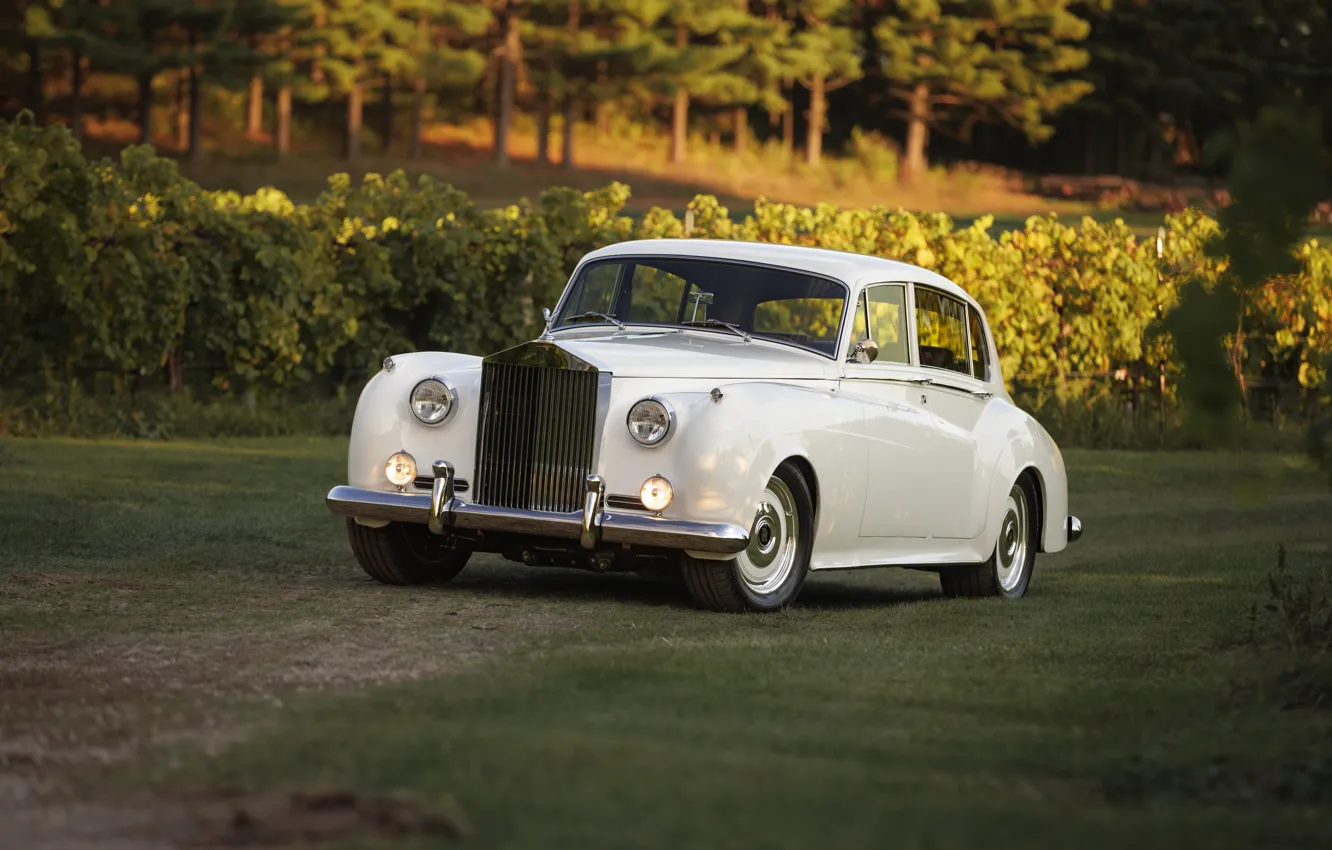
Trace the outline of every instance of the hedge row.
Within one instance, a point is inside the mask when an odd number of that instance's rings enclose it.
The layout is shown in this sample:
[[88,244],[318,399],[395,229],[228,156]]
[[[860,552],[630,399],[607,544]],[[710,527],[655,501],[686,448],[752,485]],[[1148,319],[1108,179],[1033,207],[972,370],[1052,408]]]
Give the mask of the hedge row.
[[[1064,225],[1052,217],[1032,217],[1022,229],[993,234],[989,218],[957,230],[948,216],[887,209],[840,210],[828,204],[809,209],[760,200],[753,214],[738,222],[711,196],[697,196],[683,220],[670,210],[653,209],[637,221],[621,214],[630,192],[619,183],[589,194],[554,187],[533,201],[497,210],[481,210],[464,193],[430,178],[368,175],[358,187],[339,174],[313,204],[297,205],[273,188],[250,195],[203,191],[147,146],[126,149],[118,162],[89,162],[63,127],[0,124],[0,377],[10,386],[69,381],[83,369],[153,377],[202,368],[224,387],[289,386],[315,379],[355,383],[387,353],[428,348],[486,353],[535,335],[540,307],[553,305],[577,259],[597,246],[629,238],[688,236],[815,245],[901,259],[938,271],[973,293],[990,315],[1006,376],[1026,382],[1066,381],[1128,369],[1145,374],[1172,368],[1170,339],[1156,328],[1187,275],[1214,278],[1223,266],[1202,250],[1217,224],[1196,210],[1170,216],[1158,237],[1142,239],[1121,222]],[[1312,239],[1298,249],[1301,273],[1274,281],[1246,306],[1233,346],[1248,374],[1316,386],[1332,347],[1332,249]]]

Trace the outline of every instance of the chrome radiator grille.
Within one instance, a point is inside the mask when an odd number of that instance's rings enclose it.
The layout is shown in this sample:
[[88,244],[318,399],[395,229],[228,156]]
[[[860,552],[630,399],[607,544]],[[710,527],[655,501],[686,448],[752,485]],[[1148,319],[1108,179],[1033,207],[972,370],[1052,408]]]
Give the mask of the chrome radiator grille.
[[592,471],[598,380],[597,372],[484,362],[482,371],[480,424],[474,485],[475,502],[479,504],[548,512],[572,512],[581,508],[585,477]]

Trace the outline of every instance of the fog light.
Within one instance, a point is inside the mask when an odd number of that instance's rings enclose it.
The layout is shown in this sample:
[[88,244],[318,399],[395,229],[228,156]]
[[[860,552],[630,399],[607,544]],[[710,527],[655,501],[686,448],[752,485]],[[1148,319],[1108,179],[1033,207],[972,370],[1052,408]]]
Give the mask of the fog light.
[[652,476],[645,481],[640,491],[640,500],[646,509],[656,512],[660,512],[670,505],[673,499],[673,489],[671,483],[665,478],[661,476]]
[[387,461],[385,467],[385,473],[389,481],[396,486],[403,487],[413,482],[416,477],[417,467],[413,457],[405,452],[399,452],[392,455]]

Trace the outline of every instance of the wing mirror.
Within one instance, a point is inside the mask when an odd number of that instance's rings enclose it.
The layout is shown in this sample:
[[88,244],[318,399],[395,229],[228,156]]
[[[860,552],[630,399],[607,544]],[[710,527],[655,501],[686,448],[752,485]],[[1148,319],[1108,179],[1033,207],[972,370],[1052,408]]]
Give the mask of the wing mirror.
[[877,358],[879,354],[879,347],[871,338],[865,338],[857,342],[853,345],[847,361],[864,365],[874,362]]

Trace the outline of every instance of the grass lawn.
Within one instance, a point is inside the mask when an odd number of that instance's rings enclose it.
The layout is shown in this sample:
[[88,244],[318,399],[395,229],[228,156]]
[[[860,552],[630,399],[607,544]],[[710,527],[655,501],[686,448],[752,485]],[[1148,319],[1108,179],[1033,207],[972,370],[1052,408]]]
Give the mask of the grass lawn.
[[[1325,481],[1300,458],[1278,455],[1067,452],[1073,507],[1088,531],[1069,552],[1039,558],[1030,596],[1019,603],[942,600],[933,575],[889,570],[815,576],[797,607],[775,616],[718,616],[691,610],[682,587],[630,577],[525,568],[479,556],[451,587],[381,588],[360,575],[322,495],[343,478],[344,440],[290,440],[183,443],[0,441],[0,832],[23,846],[54,846],[113,835],[135,847],[204,842],[187,812],[201,800],[295,788],[405,793],[431,804],[447,799],[471,821],[470,847],[1327,847],[1332,840],[1332,716],[1326,708],[1286,707],[1277,679],[1284,658],[1246,646],[1247,616],[1283,543],[1297,572],[1332,560],[1332,500]],[[345,833],[343,846],[441,846],[441,836],[399,842]]]

